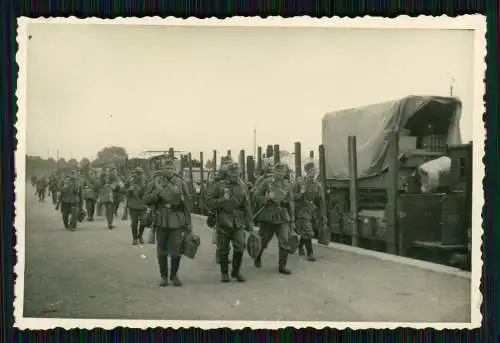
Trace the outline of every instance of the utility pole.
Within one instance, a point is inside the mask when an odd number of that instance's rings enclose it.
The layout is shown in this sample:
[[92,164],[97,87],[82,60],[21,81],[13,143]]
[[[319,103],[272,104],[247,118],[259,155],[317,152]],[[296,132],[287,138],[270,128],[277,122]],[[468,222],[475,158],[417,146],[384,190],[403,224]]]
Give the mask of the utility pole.
[[455,79],[453,76],[449,75],[450,80],[449,93],[450,96],[453,96],[454,87]]
[[256,157],[256,153],[257,147],[256,138],[257,132],[255,127],[254,125],[253,136],[253,154],[254,158]]

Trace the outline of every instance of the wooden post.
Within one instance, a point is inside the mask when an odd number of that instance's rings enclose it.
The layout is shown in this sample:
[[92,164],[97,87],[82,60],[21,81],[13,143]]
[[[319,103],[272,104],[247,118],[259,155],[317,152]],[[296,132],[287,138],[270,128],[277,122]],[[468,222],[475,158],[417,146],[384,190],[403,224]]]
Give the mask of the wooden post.
[[242,179],[246,179],[245,175],[246,173],[246,167],[245,152],[244,150],[240,150],[239,159],[240,176]]
[[256,182],[255,181],[255,174],[254,176],[255,168],[255,161],[253,157],[254,156],[247,156],[246,160],[247,180],[252,183]]
[[395,254],[399,254],[403,253],[403,236],[404,234],[402,230],[398,230],[398,194],[399,160],[398,156],[399,146],[399,136],[397,132],[394,132],[389,135],[388,159],[389,163],[387,191],[387,205],[386,209],[387,227],[386,248],[388,253]]
[[278,144],[275,144],[273,147],[273,156],[274,164],[276,164],[280,162],[280,148]]
[[[319,164],[320,182],[322,186],[323,190],[323,195],[326,201],[327,208],[327,212],[328,214],[328,201],[327,192],[326,171],[326,159],[324,145],[320,145],[319,148]],[[328,222],[324,224],[326,224],[329,229],[331,227],[330,226]],[[327,222],[329,217],[327,214],[327,220]],[[331,237],[330,235],[330,239],[331,241]]]
[[295,152],[294,150],[295,156],[295,173],[296,179],[297,179],[302,176],[302,171],[301,152],[301,144],[300,142],[296,142],[295,145]]
[[348,136],[348,147],[349,169],[349,179],[350,201],[350,214],[352,233],[352,246],[358,246],[358,185],[357,162],[357,157],[356,136]]
[[266,152],[266,158],[269,158],[273,156],[273,146],[271,145],[267,145]]
[[200,193],[199,200],[200,214],[204,214],[204,185],[205,187],[204,182],[205,182],[204,177],[204,156],[203,152],[200,152],[200,158],[199,156],[200,162]]
[[213,161],[212,165],[212,169],[213,173],[215,173],[217,169],[217,151],[215,150],[213,150],[213,157],[212,161]]
[[189,175],[189,179],[191,195],[192,194],[194,195],[193,191],[194,191],[193,177],[192,162],[192,158],[191,153],[188,153],[187,158],[188,156],[188,161]]
[[259,146],[257,150],[257,155],[256,160],[257,158],[257,169],[259,170],[259,174],[261,172],[263,167],[262,158],[262,147]]

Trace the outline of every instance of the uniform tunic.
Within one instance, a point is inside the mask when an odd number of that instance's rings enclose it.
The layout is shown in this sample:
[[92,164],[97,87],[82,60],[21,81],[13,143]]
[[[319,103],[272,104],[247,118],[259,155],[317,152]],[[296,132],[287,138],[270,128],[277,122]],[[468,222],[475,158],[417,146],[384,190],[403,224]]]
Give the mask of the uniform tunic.
[[[295,182],[294,189],[296,224],[298,234],[304,239],[311,239],[314,235],[313,224],[312,226],[313,220],[319,216],[319,222],[326,225],[326,204],[322,187],[319,182],[306,176],[301,178],[300,178]],[[324,227],[317,227],[318,231]]]
[[190,197],[187,185],[179,176],[175,175],[169,179],[165,177],[161,177],[162,188],[159,188],[155,186],[144,195],[144,202],[149,206],[154,206],[153,226],[155,226],[157,246],[157,253],[159,258],[166,256],[179,257],[182,255],[182,244],[185,231],[191,228],[191,218]]
[[226,180],[219,180],[210,187],[207,193],[207,204],[210,210],[216,212],[217,221],[216,225],[217,235],[217,245],[218,253],[222,255],[228,255],[231,242],[235,251],[242,253],[245,248],[245,231],[252,231],[252,212],[248,190],[245,184],[240,179],[237,183]]
[[[266,178],[260,182],[256,187],[254,196],[257,207],[256,210],[256,220],[260,225],[259,233],[261,237],[263,250],[275,234],[278,239],[280,249],[289,250],[288,239],[290,228],[289,224],[293,222],[294,214],[293,189],[287,181],[276,181],[271,178]],[[268,199],[267,194],[274,193],[276,199],[272,200]]]

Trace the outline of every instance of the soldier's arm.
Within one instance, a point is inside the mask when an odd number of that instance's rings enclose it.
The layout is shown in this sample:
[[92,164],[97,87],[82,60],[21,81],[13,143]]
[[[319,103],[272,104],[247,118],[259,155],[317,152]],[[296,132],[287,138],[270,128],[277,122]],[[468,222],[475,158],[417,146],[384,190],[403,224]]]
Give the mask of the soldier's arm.
[[295,219],[295,210],[294,195],[294,191],[293,186],[290,186],[288,190],[288,198],[287,196],[289,210],[290,212],[291,220],[294,221]]
[[219,206],[219,191],[220,187],[218,182],[214,183],[208,187],[206,195],[206,203],[209,210],[216,210]]
[[189,188],[186,182],[182,181],[181,180],[181,184],[182,186],[181,191],[183,192],[184,200],[184,210],[186,217],[187,225],[191,227],[192,222],[191,217],[192,207],[191,196],[190,198]]
[[249,229],[249,230],[253,228],[253,211],[252,207],[249,193],[248,189],[245,184],[244,189],[244,202],[245,220],[247,225],[247,229]]
[[267,197],[266,196],[268,182],[265,180],[261,182],[256,186],[254,197],[255,197],[255,199],[256,203],[260,205],[265,205],[268,201]]
[[160,191],[153,185],[151,185],[144,195],[144,197],[143,199],[146,204],[151,206],[156,204],[158,202],[159,198],[159,193]]

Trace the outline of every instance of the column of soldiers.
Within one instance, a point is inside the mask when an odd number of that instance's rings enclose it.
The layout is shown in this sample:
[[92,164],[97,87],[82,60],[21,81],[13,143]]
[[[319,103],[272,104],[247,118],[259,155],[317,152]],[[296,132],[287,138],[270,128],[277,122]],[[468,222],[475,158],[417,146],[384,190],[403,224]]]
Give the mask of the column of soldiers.
[[[216,253],[221,275],[221,282],[226,283],[234,279],[238,282],[246,282],[241,270],[244,252],[247,247],[247,237],[258,235],[261,243],[258,251],[252,256],[255,267],[261,268],[263,254],[274,235],[278,241],[278,272],[285,275],[292,274],[287,266],[288,258],[295,250],[292,238],[298,236],[300,240],[298,246],[299,254],[307,256],[307,261],[315,261],[312,240],[314,235],[313,220],[318,217],[322,225],[326,225],[326,207],[322,187],[316,178],[316,169],[312,162],[305,166],[305,175],[291,183],[289,168],[281,163],[265,165],[252,187],[240,177],[239,165],[229,157],[222,160],[221,167],[212,184],[207,187],[206,204],[212,216],[215,237]],[[132,245],[144,244],[145,227],[151,227],[152,236],[148,238],[148,243],[156,243],[157,255],[161,287],[171,283],[175,286],[183,286],[178,276],[185,238],[193,236],[191,217],[192,206],[189,188],[182,176],[176,173],[171,158],[162,158],[157,168],[146,177],[142,168],[135,168],[128,179],[118,175],[116,168],[106,169],[100,175],[92,169],[83,176],[79,170],[73,170],[69,176],[51,175],[48,182],[40,180],[32,181],[38,188],[47,183],[56,205],[56,209],[60,209],[64,225],[69,230],[76,230],[78,222],[83,220],[82,215],[86,215],[88,221],[92,221],[103,206],[108,229],[113,229],[119,206],[124,202],[124,219],[127,210],[130,215]]]
[[322,185],[317,181],[314,163],[308,163],[305,167],[305,176],[298,179],[291,183],[289,177],[290,173],[287,166],[281,163],[265,165],[259,176],[252,187],[239,178],[239,166],[229,158],[222,159],[221,167],[215,181],[207,190],[207,203],[210,213],[208,221],[213,221],[215,236],[217,262],[220,266],[221,282],[229,282],[229,268],[230,242],[233,249],[231,277],[240,282],[246,281],[240,271],[241,261],[245,247],[245,233],[253,233],[254,224],[258,226],[258,234],[261,240],[260,249],[254,259],[255,267],[262,268],[262,256],[273,236],[278,238],[278,272],[285,275],[290,275],[291,271],[287,268],[288,256],[295,250],[291,241],[292,236],[297,234],[300,238],[298,246],[300,255],[306,255],[308,261],[316,261],[314,254],[312,240],[314,233],[312,222],[319,215],[321,225],[326,226],[326,207]]

